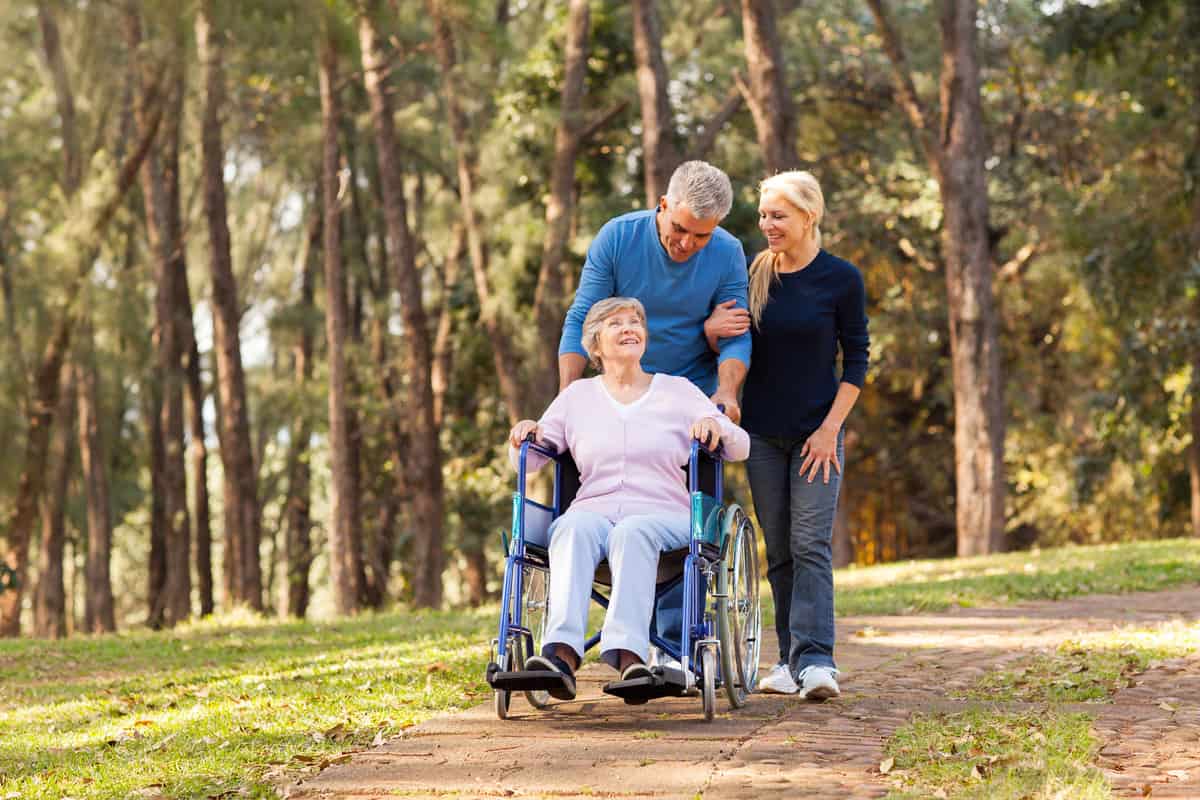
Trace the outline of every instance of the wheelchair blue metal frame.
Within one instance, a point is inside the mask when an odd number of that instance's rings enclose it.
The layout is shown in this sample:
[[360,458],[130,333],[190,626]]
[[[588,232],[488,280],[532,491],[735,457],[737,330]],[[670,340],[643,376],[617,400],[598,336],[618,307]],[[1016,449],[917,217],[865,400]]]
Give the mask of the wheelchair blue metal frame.
[[[520,599],[523,595],[523,567],[528,563],[525,539],[525,509],[527,504],[551,513],[553,520],[561,515],[562,457],[554,447],[527,440],[521,444],[518,459],[518,486],[513,498],[513,520],[510,550],[507,556],[497,645],[498,664],[506,664],[508,640],[514,634],[524,636],[532,651],[533,633],[523,623]],[[707,559],[701,548],[703,543],[703,519],[699,519],[703,495],[698,484],[701,454],[712,459],[716,464],[715,501],[720,506],[723,501],[723,463],[720,446],[711,450],[693,439],[688,462],[688,488],[691,501],[691,537],[682,575],[656,587],[656,597],[683,582],[682,630],[679,642],[668,641],[652,630],[649,637],[652,644],[683,664],[687,670],[698,674],[698,668],[691,663],[692,642],[714,637],[715,632],[703,614],[705,587],[700,580],[702,562]],[[527,456],[530,449],[554,461],[555,471],[552,507],[526,498]],[[608,597],[593,589],[591,598],[604,608],[608,606]],[[596,633],[585,643],[585,651],[597,646],[602,634]]]

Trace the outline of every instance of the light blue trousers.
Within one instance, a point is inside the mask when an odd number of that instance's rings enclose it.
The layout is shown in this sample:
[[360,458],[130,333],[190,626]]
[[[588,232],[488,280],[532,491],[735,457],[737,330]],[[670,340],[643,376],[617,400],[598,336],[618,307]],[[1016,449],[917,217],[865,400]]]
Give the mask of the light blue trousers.
[[569,511],[553,523],[550,529],[550,590],[547,626],[543,639],[547,647],[556,643],[568,645],[581,659],[584,653],[593,579],[597,565],[607,557],[613,578],[613,583],[601,637],[601,653],[605,661],[616,667],[617,650],[627,650],[648,661],[649,629],[654,600],[659,553],[687,546],[690,535],[690,515],[685,510],[675,514],[633,515],[615,524],[599,514],[583,511]]

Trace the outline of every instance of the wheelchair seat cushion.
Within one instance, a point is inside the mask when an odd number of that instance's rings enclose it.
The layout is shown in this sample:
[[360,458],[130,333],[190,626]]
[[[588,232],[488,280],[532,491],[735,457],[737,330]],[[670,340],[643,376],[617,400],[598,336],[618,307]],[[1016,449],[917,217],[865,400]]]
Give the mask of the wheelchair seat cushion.
[[[656,579],[656,584],[661,585],[673,580],[682,575],[686,558],[689,553],[688,546],[674,550],[666,551],[660,554]],[[612,583],[612,576],[608,561],[604,560],[597,567],[594,579],[596,583],[610,587]]]

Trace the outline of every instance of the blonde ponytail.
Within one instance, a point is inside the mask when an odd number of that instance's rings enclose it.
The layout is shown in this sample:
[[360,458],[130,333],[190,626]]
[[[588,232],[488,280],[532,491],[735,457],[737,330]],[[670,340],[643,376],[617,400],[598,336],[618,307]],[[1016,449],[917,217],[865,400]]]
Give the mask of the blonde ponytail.
[[755,327],[759,326],[763,309],[768,302],[771,287],[773,283],[778,281],[777,273],[779,257],[768,249],[759,253],[752,262],[749,272],[749,310]]

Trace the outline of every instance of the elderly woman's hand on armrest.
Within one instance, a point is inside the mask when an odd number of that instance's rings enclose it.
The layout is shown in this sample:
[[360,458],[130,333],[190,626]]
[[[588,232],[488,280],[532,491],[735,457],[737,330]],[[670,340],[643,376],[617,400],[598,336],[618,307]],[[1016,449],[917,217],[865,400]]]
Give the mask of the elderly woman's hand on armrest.
[[521,444],[531,433],[535,435],[535,440],[539,440],[540,431],[537,421],[525,419],[518,422],[513,428],[510,433],[509,439],[510,443],[513,448],[520,448]]
[[690,435],[710,450],[715,450],[721,442],[721,425],[716,418],[709,416],[698,418],[691,426]]

